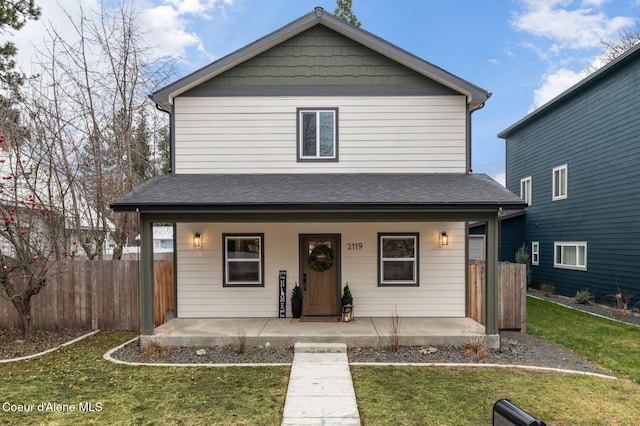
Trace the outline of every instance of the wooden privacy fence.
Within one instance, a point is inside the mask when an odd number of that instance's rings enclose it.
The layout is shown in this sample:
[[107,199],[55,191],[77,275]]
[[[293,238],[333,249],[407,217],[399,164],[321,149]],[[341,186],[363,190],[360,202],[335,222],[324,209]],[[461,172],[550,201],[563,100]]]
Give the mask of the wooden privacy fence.
[[[506,329],[526,331],[526,265],[506,262],[498,262],[498,329]],[[485,261],[473,261],[469,262],[469,317],[486,326],[486,313],[484,308],[486,295],[485,274]]]
[[[58,265],[47,278],[47,284],[32,300],[31,312],[33,329],[38,330],[73,328],[116,330],[138,330],[140,325],[139,260],[71,260]],[[155,315],[156,325],[163,324],[167,314],[174,311],[173,261],[159,260],[154,262],[155,287]],[[20,328],[20,317],[9,300],[0,298],[0,328]]]

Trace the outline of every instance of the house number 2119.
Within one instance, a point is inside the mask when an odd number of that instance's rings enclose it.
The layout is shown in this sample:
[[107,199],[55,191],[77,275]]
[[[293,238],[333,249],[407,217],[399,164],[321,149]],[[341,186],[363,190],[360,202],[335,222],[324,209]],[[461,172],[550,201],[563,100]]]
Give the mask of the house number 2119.
[[347,249],[350,250],[362,250],[363,248],[363,243],[361,242],[349,242],[351,243],[347,243]]

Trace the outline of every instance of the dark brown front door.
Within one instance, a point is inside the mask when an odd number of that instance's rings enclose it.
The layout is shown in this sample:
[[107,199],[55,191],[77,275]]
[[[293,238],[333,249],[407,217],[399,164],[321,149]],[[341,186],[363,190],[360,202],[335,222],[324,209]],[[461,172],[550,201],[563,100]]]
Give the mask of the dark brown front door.
[[[338,294],[339,290],[340,238],[335,235],[315,235],[313,236],[301,236],[300,242],[301,276],[304,291],[302,312],[304,316],[332,316],[339,315]],[[309,264],[310,256],[314,265]]]

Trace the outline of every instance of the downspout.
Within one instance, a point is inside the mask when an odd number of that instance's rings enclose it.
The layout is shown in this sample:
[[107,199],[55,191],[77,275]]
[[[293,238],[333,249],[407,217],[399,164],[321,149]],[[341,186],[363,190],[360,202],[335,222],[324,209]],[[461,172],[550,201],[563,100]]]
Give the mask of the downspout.
[[[174,318],[178,318],[177,295],[177,267],[174,266],[177,265],[177,223],[172,221],[173,243],[173,265],[174,301],[173,311],[174,313]],[[169,115],[170,122],[169,131],[169,144],[170,166],[169,173],[174,175],[175,165],[175,158],[174,154],[175,150],[174,127],[175,123],[173,114],[156,103],[156,109],[166,113]]]
[[169,160],[170,166],[169,173],[173,175],[175,168],[175,161],[174,154],[175,150],[174,129],[174,117],[171,111],[166,110],[156,103],[155,105],[157,110],[163,112],[168,113],[170,122],[169,129],[169,154],[170,158]]
[[[483,108],[485,105],[486,99],[483,103],[470,110],[468,101],[466,107],[468,120],[467,118],[466,123],[466,148],[467,146],[466,172],[467,174],[472,173],[472,127],[471,125],[472,117],[471,117],[473,113]],[[487,100],[491,97],[492,93],[488,93]]]

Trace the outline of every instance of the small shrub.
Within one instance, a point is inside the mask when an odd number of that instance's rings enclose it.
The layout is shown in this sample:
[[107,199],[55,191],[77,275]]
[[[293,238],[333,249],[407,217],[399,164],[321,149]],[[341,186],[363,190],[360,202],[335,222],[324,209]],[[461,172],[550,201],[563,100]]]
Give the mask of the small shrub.
[[576,292],[576,296],[574,298],[574,302],[578,304],[589,305],[595,305],[595,295],[587,289],[583,289],[585,290],[580,290]]
[[244,354],[246,351],[246,332],[244,331],[239,331],[236,339],[235,340],[236,352],[239,354]]
[[465,346],[463,351],[465,355],[474,359],[479,360],[483,360],[488,358],[489,354],[484,343],[479,340],[475,340],[468,342]]
[[391,315],[390,341],[390,349],[393,354],[398,354],[400,346],[400,338],[401,330],[400,321],[400,317],[397,310],[397,305]]
[[168,346],[161,342],[153,340],[149,342],[145,350],[141,353],[142,357],[146,358],[150,360],[157,359],[161,359],[171,353],[176,352],[178,348]]
[[540,291],[543,292],[544,296],[547,297],[548,297],[555,293],[556,290],[554,285],[545,283],[540,285]]

